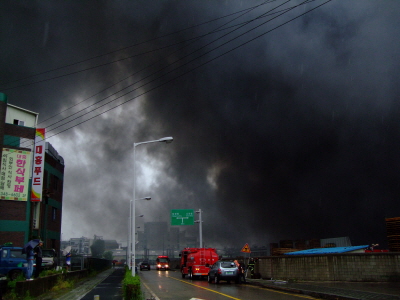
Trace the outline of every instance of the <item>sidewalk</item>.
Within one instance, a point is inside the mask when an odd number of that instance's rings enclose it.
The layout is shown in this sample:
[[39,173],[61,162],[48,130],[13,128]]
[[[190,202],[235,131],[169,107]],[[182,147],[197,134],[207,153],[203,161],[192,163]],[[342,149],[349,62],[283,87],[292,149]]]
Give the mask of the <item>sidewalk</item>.
[[251,279],[246,279],[248,284],[252,284],[262,286],[273,289],[282,290],[307,295],[324,299],[345,300],[362,300],[366,299],[387,300],[400,300],[400,284],[396,282],[374,283],[376,282],[291,282],[275,280]]
[[106,299],[109,300],[123,300],[122,289],[122,282],[124,278],[125,270],[126,269],[118,267],[114,268],[114,272],[113,272],[105,279],[85,295],[81,300],[91,300],[95,299],[96,294],[100,300]]
[[[75,288],[66,294],[58,298],[53,299],[56,300],[79,300],[81,299],[98,285],[102,282],[108,277],[115,271],[120,268],[111,268],[98,274],[95,277],[89,278],[79,283],[79,285]],[[123,278],[123,276],[122,275],[121,282]]]

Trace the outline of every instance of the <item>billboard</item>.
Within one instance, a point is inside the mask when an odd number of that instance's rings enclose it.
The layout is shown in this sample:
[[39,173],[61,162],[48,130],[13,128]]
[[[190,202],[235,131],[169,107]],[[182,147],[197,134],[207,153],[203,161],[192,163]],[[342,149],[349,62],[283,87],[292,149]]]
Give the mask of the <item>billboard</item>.
[[42,201],[43,179],[44,172],[45,152],[45,128],[36,128],[35,141],[34,149],[33,168],[32,181],[31,198],[31,202],[38,202]]
[[26,151],[7,148],[3,148],[2,156],[2,160],[0,174],[0,199],[4,200],[27,201],[29,194],[29,183],[31,159],[31,151]]

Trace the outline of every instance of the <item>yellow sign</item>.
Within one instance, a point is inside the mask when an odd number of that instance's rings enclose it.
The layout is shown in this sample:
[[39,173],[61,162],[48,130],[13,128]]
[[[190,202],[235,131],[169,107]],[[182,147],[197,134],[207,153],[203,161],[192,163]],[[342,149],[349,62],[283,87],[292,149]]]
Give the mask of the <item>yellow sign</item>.
[[241,252],[250,253],[251,253],[251,251],[249,245],[246,243],[242,249]]

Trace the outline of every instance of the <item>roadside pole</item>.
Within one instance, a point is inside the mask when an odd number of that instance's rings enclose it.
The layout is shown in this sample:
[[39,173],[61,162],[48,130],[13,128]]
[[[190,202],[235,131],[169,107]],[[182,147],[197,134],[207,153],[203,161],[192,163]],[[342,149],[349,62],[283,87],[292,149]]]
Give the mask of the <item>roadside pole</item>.
[[247,264],[246,273],[245,277],[247,278],[249,268],[250,256],[251,250],[247,242],[242,249],[241,252],[248,253],[248,259]]
[[199,223],[199,234],[200,244],[200,248],[203,248],[202,235],[202,212],[200,208],[199,210],[195,212],[199,214],[199,220],[195,221],[195,223]]

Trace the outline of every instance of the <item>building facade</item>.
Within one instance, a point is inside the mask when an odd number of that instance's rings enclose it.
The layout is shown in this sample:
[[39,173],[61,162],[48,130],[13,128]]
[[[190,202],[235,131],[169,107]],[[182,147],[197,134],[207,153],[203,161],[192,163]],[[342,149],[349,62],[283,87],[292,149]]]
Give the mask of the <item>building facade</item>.
[[[0,163],[0,244],[11,242],[16,246],[22,246],[31,239],[38,238],[42,239],[44,243],[44,248],[52,248],[59,252],[60,246],[64,169],[64,160],[51,145],[43,139],[43,145],[34,144],[38,133],[37,126],[38,114],[7,103],[7,97],[0,92],[0,138],[1,142],[0,147],[2,156]],[[33,193],[32,185],[40,186],[40,193]],[[32,194],[39,200],[33,202]],[[44,162],[39,166],[35,165],[44,159]],[[41,156],[37,156],[40,148]],[[31,180],[35,177],[34,182]]]

